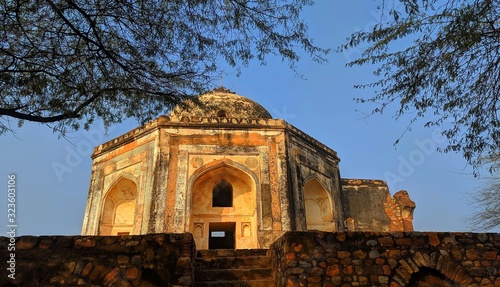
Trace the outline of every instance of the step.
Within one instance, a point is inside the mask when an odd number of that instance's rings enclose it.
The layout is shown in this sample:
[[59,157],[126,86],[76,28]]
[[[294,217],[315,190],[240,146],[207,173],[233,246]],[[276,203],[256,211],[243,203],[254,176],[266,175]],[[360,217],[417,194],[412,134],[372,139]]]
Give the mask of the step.
[[273,287],[274,283],[272,276],[272,261],[268,249],[219,249],[215,250],[198,250],[195,265],[194,286],[201,287],[216,287],[214,286],[229,287],[235,286],[238,287]]
[[275,282],[271,279],[261,279],[263,280],[237,281],[226,281],[204,282],[196,282],[194,283],[194,287],[273,287]]
[[264,256],[268,256],[269,249],[235,249],[237,250],[231,249],[217,249],[213,250],[197,250],[197,258],[207,258],[230,257],[243,257]]
[[196,258],[196,270],[219,269],[251,269],[256,268],[271,267],[271,258],[266,256],[250,256],[246,257],[228,257],[206,258]]
[[194,281],[197,282],[201,282],[240,281],[271,279],[272,277],[272,268],[254,268],[252,269],[227,269],[205,270],[195,270]]

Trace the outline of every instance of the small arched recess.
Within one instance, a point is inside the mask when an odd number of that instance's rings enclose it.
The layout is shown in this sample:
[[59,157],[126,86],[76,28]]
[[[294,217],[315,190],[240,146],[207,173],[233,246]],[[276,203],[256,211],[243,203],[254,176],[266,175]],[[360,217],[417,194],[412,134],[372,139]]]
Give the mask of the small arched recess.
[[306,182],[303,189],[304,193],[304,200],[306,216],[306,220],[307,230],[331,231],[335,231],[334,216],[331,199],[328,192],[317,178],[312,178]]
[[123,235],[132,234],[134,228],[137,192],[137,187],[134,181],[126,178],[120,178],[111,188],[107,194],[104,203],[101,213],[101,217],[99,229],[99,235]]

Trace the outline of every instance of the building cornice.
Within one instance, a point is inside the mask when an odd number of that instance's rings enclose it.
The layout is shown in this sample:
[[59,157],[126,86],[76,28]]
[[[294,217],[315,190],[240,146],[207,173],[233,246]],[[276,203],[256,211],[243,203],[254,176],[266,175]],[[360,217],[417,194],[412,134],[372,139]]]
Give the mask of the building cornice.
[[196,129],[198,128],[219,130],[223,129],[232,130],[254,129],[263,130],[283,130],[291,133],[315,146],[331,156],[336,160],[340,161],[335,151],[284,120],[282,119],[247,119],[229,118],[207,117],[192,117],[184,116],[180,118],[176,117],[171,117],[163,115],[158,118],[104,143],[94,148],[94,152],[91,157],[93,159],[104,153],[115,149],[125,144],[161,129],[172,128],[183,128]]

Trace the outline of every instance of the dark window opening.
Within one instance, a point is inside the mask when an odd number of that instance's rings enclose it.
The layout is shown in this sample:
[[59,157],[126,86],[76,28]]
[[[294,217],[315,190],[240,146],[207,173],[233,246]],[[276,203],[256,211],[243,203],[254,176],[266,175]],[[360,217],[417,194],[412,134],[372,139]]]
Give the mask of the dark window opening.
[[228,182],[225,180],[221,180],[213,189],[212,207],[232,207],[233,196],[233,192],[232,185]]
[[165,286],[165,283],[164,274],[158,274],[161,273],[156,270],[157,269],[144,268],[143,266],[142,270],[141,283],[145,283],[144,286]]
[[125,236],[129,235],[129,232],[117,232],[117,235],[120,236]]
[[235,249],[235,222],[213,222],[209,224],[209,249]]
[[227,117],[226,112],[223,110],[221,110],[217,112],[217,117],[223,117],[223,118]]

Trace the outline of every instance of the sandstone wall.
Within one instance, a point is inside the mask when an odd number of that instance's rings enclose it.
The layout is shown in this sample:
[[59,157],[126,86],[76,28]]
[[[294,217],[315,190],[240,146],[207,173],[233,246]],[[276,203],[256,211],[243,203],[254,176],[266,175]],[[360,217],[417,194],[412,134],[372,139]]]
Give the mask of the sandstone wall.
[[386,182],[379,180],[353,179],[346,179],[341,179],[342,193],[342,206],[344,211],[346,231],[370,231],[381,232],[404,231],[413,231],[413,212],[415,208],[415,204],[409,197],[407,192],[402,190],[391,196]]
[[137,286],[145,287],[154,286],[191,286],[193,276],[195,252],[192,236],[188,234],[148,234],[150,235],[117,237],[107,236],[102,237],[84,236],[43,236],[39,237],[25,236],[17,238],[15,254],[15,280],[11,280],[7,276],[12,273],[4,267],[10,255],[8,251],[9,238],[0,237],[0,256],[2,260],[0,272],[0,287],[9,282],[22,286],[38,287],[49,286]]
[[[114,140],[98,147],[94,150],[90,188],[82,228],[82,235],[117,235],[117,231],[127,232],[132,235],[149,233],[162,232],[163,230],[155,230],[156,225],[162,225],[161,217],[152,217],[151,213],[156,214],[161,207],[157,207],[158,201],[162,201],[161,196],[157,194],[157,187],[155,166],[159,163],[159,134],[156,130],[143,128],[144,135],[137,137],[133,134],[127,134],[118,140]],[[131,227],[120,226],[120,222],[107,222],[105,213],[114,213],[117,206],[108,203],[115,201],[116,205],[122,202],[111,199],[113,189],[122,189],[123,181],[131,181],[134,186],[133,196],[129,199],[131,203],[130,208],[126,213],[133,214]],[[111,218],[116,217],[111,214]]]
[[[336,152],[323,145],[291,126],[290,131],[287,135],[286,151],[287,155],[288,191],[287,195],[291,204],[290,213],[292,220],[292,229],[287,230],[316,230],[332,232],[342,230],[344,230],[344,216],[343,216],[340,186],[340,178],[338,165],[340,160],[337,156]],[[307,188],[312,185],[316,187]],[[331,216],[324,216],[327,214]]]
[[348,232],[344,233],[304,232],[288,232],[271,246],[276,286],[323,286],[388,286],[392,287],[407,286],[479,286],[500,287],[500,234],[442,233],[401,232],[391,233]]

